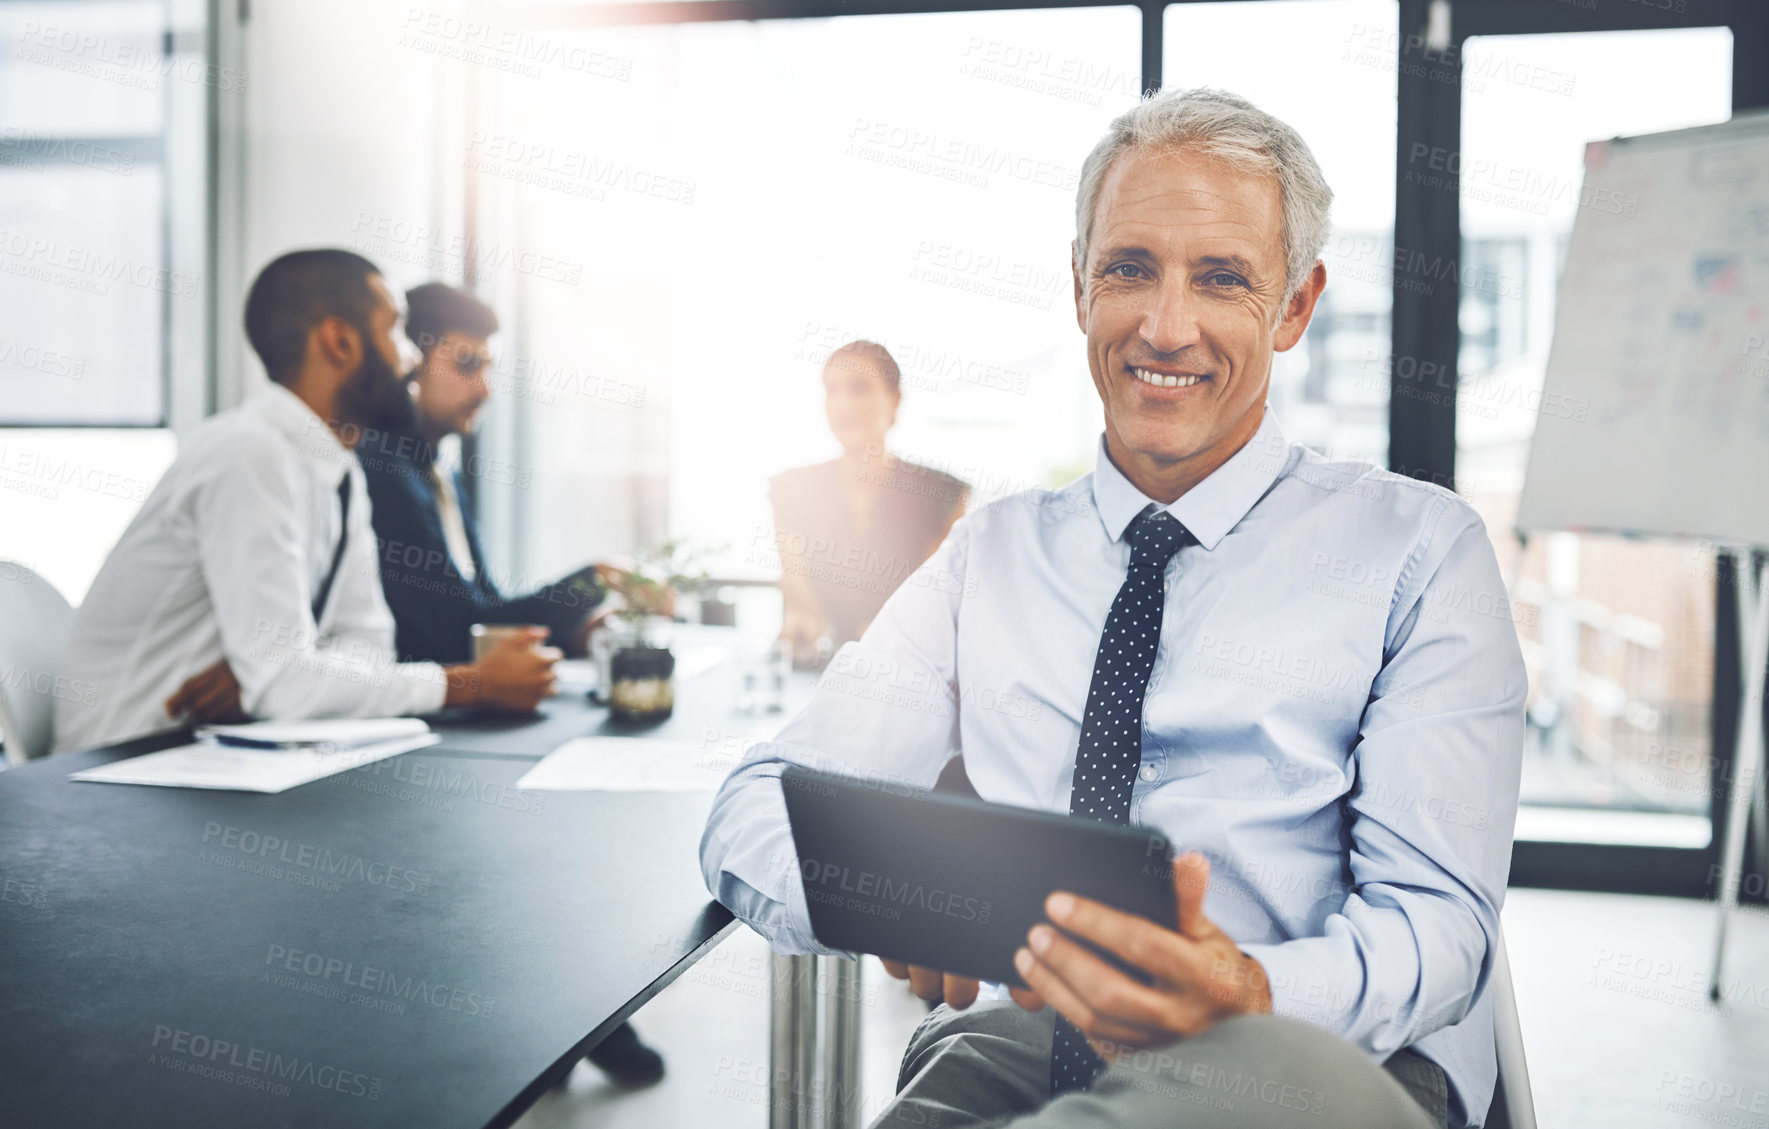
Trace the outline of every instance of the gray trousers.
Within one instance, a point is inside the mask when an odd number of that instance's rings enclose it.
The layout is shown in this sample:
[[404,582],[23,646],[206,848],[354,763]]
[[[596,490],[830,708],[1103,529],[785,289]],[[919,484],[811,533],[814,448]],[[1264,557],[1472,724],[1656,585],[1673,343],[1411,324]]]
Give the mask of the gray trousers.
[[1266,1014],[1225,1021],[1203,1034],[1159,1051],[1126,1056],[1104,1071],[1087,1091],[1049,1100],[1049,1060],[1054,1020],[1051,1010],[1030,1014],[1011,1001],[979,1001],[961,1012],[940,1005],[912,1035],[900,1071],[897,1096],[873,1123],[873,1129],[980,1129],[1007,1126],[1023,1129],[1442,1129],[1447,1124],[1447,1083],[1439,1066],[1408,1050],[1379,1066],[1352,1044],[1310,1024]]

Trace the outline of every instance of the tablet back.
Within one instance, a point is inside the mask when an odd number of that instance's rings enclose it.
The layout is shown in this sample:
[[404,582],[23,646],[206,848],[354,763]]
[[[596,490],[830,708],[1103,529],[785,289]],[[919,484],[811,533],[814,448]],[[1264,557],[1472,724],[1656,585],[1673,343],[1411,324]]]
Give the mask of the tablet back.
[[1173,927],[1176,913],[1167,840],[1153,831],[918,790],[882,780],[835,776],[789,765],[782,773],[782,784],[813,931],[821,944],[1019,986],[1011,958],[1033,924],[1045,920],[1043,901],[1060,888]]

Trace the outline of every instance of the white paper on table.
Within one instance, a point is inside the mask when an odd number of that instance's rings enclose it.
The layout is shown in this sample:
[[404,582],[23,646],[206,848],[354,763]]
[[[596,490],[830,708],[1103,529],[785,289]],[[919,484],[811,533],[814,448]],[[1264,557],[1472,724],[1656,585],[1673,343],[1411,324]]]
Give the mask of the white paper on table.
[[530,769],[516,784],[519,789],[569,791],[708,792],[716,790],[732,766],[732,759],[690,742],[621,737],[589,737],[568,740]]
[[674,670],[674,676],[678,682],[690,680],[713,669],[725,660],[727,653],[724,647],[713,644],[705,644],[686,648],[678,654]]
[[562,659],[554,665],[554,672],[562,689],[589,689],[600,684],[600,675],[596,661],[585,659]]
[[321,745],[344,749],[352,749],[427,734],[430,728],[422,719],[405,717],[390,718],[342,719],[323,719],[287,722],[257,722],[244,724],[207,726],[198,730],[198,737],[212,735],[292,746],[305,745]]
[[302,749],[256,750],[206,742],[167,749],[72,773],[69,778],[80,781],[274,793],[405,752],[437,744],[442,736],[427,730],[422,733],[349,749]]

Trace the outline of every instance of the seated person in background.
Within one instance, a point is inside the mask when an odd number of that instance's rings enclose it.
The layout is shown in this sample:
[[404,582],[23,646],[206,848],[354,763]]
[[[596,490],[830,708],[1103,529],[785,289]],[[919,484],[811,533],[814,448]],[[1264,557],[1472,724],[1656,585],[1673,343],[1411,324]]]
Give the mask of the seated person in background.
[[530,623],[547,627],[551,643],[572,655],[584,654],[610,566],[596,564],[527,596],[505,598],[486,566],[475,516],[459,470],[437,466],[439,445],[450,435],[470,435],[491,392],[484,373],[492,360],[488,339],[499,328],[495,311],[468,292],[440,283],[427,283],[407,292],[406,333],[423,354],[413,381],[415,413],[409,425],[366,435],[356,450],[371,496],[383,593],[397,625],[397,650],[402,661],[460,662],[471,656],[470,626],[475,623]]
[[[1307,144],[1292,128],[1232,94],[1164,91],[1120,115],[1081,167],[1072,262],[1075,310],[1105,422],[1093,472],[1060,490],[1022,492],[960,520],[929,563],[958,582],[900,586],[860,640],[837,653],[806,709],[730,774],[715,799],[700,849],[713,894],[785,953],[817,952],[778,775],[787,761],[906,788],[930,786],[955,750],[983,799],[1157,831],[1174,845],[1175,920],[1151,921],[1055,890],[1013,959],[1030,992],[886,961],[925,998],[944,1000],[913,1035],[881,1126],[1391,1129],[1480,1125],[1496,1076],[1491,980],[1517,811],[1527,678],[1493,548],[1477,513],[1454,493],[1361,464],[1334,462],[1286,438],[1266,404],[1274,356],[1300,342],[1324,285],[1331,192]],[[1147,976],[1130,977],[1082,942],[1114,954]]]
[[899,365],[883,346],[861,339],[832,351],[822,374],[827,424],[843,450],[838,460],[783,472],[769,481],[776,545],[781,560],[784,615],[781,637],[790,641],[801,661],[822,647],[832,648],[860,637],[889,595],[931,555],[964,510],[968,485],[941,471],[897,459],[886,448],[886,437],[901,401]]
[[245,331],[273,381],[241,406],[208,420],[192,434],[107,559],[74,619],[66,653],[66,672],[101,688],[96,704],[57,703],[57,751],[87,749],[167,728],[179,721],[389,716],[432,712],[447,704],[531,711],[552,689],[556,651],[538,646],[540,638],[512,638],[475,665],[396,662],[393,620],[382,597],[368,502],[350,446],[368,429],[409,427],[411,399],[397,369],[397,305],[373,263],[345,250],[310,250],[288,253],[263,268],[246,299]]
[[[530,623],[547,628],[553,646],[582,655],[603,589],[599,577],[616,571],[599,564],[529,596],[506,599],[493,581],[485,563],[477,526],[458,470],[437,468],[438,446],[446,436],[471,434],[491,392],[484,374],[491,361],[489,338],[499,328],[495,312],[467,291],[432,282],[407,291],[406,332],[423,356],[412,380],[414,412],[408,424],[366,434],[355,451],[368,487],[383,593],[395,620],[398,656],[403,661],[455,662],[470,657],[472,623]],[[586,1057],[621,1085],[635,1086],[657,1081],[665,1071],[661,1056],[641,1042],[630,1024],[621,1024]]]

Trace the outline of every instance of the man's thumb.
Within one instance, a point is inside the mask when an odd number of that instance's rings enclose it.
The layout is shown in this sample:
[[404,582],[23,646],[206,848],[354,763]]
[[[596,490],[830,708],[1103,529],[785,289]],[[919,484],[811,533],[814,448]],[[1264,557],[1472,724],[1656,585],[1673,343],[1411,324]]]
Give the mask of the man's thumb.
[[1181,934],[1190,938],[1199,939],[1213,932],[1215,927],[1203,914],[1203,904],[1210,877],[1210,863],[1200,852],[1190,851],[1176,858],[1172,867],[1177,906],[1178,927]]

